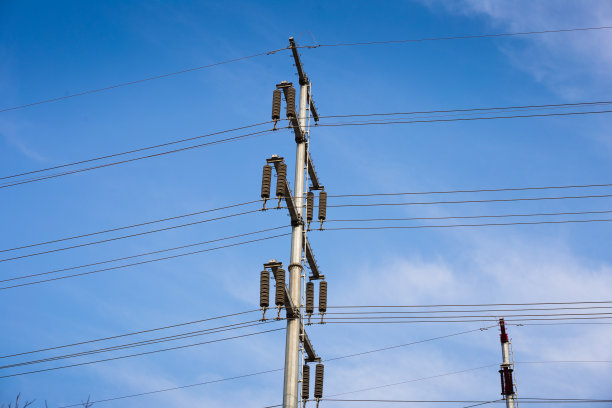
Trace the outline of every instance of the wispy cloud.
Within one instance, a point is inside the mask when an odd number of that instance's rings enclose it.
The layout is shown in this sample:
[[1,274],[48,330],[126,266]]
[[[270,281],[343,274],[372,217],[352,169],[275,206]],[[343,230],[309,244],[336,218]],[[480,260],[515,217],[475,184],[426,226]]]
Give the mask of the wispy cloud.
[[[517,37],[511,42],[500,42],[500,46],[515,66],[529,73],[538,81],[548,86],[555,92],[568,99],[577,99],[592,95],[604,95],[612,85],[612,31],[602,30],[521,37]],[[434,0],[421,1],[435,10],[440,10],[470,18],[483,19],[489,27],[503,31],[525,31],[581,27],[612,26],[612,3],[603,1],[594,1],[589,3],[561,0],[553,2],[536,0],[520,0],[508,2],[489,0],[464,0],[453,2]]]

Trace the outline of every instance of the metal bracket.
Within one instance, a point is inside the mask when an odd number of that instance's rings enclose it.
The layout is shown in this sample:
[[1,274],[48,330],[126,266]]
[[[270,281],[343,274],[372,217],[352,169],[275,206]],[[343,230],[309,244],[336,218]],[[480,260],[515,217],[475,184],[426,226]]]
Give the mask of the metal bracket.
[[[303,225],[303,220],[301,216],[297,212],[296,206],[290,190],[288,181],[285,178],[284,183],[284,197],[291,219],[292,225]],[[278,175],[278,166],[282,161],[273,157],[270,159],[274,158],[274,161],[271,162],[274,163]]]
[[308,278],[311,280],[324,279],[325,277],[324,275],[320,274],[318,266],[314,257],[314,254],[309,243],[308,239],[304,235],[304,249],[307,261],[313,275]]
[[311,156],[309,152],[306,153],[306,158],[308,170],[309,177],[313,186],[309,189],[312,190],[322,190],[325,188],[320,183],[316,172],[314,166]]
[[303,324],[300,324],[300,335],[302,343],[306,352],[308,356],[305,360],[306,363],[315,362],[320,362],[321,358],[317,356],[316,352],[313,347],[308,337]]

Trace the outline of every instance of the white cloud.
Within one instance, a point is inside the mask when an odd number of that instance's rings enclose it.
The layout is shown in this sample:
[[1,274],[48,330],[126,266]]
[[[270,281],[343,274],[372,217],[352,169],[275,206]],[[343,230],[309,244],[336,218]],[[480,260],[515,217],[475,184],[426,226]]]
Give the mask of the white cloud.
[[[569,99],[583,98],[590,94],[604,94],[612,85],[612,33],[608,30],[589,31],[538,35],[534,36],[514,37],[512,41],[501,42],[504,51],[515,66],[531,74],[536,80],[545,84],[558,94]],[[422,0],[433,9],[440,9],[467,17],[484,19],[487,25],[500,31],[516,32],[549,30],[581,27],[612,26],[612,3],[604,1],[580,2],[569,0],[561,0],[553,2],[540,0],[494,1],[496,0],[464,0],[453,2],[434,0]]]

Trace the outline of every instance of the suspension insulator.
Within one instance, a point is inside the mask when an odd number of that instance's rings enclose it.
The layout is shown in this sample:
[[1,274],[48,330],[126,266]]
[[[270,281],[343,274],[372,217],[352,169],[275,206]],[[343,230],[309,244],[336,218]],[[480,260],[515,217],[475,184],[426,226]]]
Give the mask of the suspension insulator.
[[310,367],[306,364],[303,365],[302,378],[302,389],[301,396],[302,400],[307,400],[309,397],[309,387],[310,371]]
[[324,365],[320,363],[316,364],[315,373],[315,381],[314,396],[317,400],[318,399],[322,398],[323,394],[323,390],[324,370]]
[[271,117],[273,121],[279,120],[280,118],[281,104],[281,90],[277,89],[273,91],[272,111],[272,115]]
[[314,197],[314,193],[310,191],[307,194],[307,205],[306,203],[307,209],[307,221],[310,222],[313,220],[313,215]]
[[285,192],[285,184],[287,172],[287,165],[283,162],[282,162],[278,164],[277,169],[277,173],[276,196],[278,197],[283,197]]
[[327,309],[327,283],[325,280],[321,280],[323,281],[320,281],[319,294],[319,312],[321,313],[325,313]]
[[306,301],[305,312],[308,314],[312,314],[314,311],[314,286],[313,282],[307,282],[306,285]]
[[260,278],[260,307],[265,308],[269,307],[269,294],[270,278],[268,270],[262,270]]
[[275,303],[278,307],[284,305],[285,297],[285,271],[282,269],[278,269],[275,274],[276,285],[275,298]]
[[319,194],[319,208],[318,217],[319,221],[324,221],[326,218],[327,197],[327,195],[325,191],[321,191]]
[[269,164],[265,164],[263,168],[262,182],[261,191],[261,198],[264,199],[268,199],[270,196],[271,181],[272,173],[272,168]]
[[296,93],[295,88],[291,87],[289,87],[288,89],[287,87],[286,97],[287,107],[286,114],[288,118],[295,118],[296,116],[295,105]]

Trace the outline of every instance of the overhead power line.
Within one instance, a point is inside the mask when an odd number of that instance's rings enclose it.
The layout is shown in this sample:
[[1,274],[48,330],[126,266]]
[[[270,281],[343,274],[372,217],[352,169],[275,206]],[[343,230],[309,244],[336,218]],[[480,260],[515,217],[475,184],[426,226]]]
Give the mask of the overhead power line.
[[[282,368],[268,370],[235,376],[212,381],[203,382],[181,386],[155,390],[133,394],[114,397],[93,401],[93,403],[100,403],[143,396],[153,394],[177,390],[192,387],[233,380],[276,372],[283,371],[283,368]],[[483,331],[496,326],[491,326],[478,329],[469,330],[431,338],[392,346],[379,349],[370,350],[362,352],[339,356],[324,360],[327,362],[339,360],[363,355],[378,352],[414,345],[427,342],[439,340],[451,337],[476,332]],[[58,408],[69,408],[82,405],[80,404],[74,404],[70,405],[61,406]]]
[[0,356],[0,359],[20,356],[70,347],[110,340],[142,334],[158,331],[206,322],[233,317],[260,311],[260,308],[246,311],[223,315],[191,321],[178,323],[164,326],[116,335],[100,338],[77,342],[65,345],[48,347],[43,349],[39,349],[26,352],[22,352],[8,355]]
[[154,233],[171,230],[184,227],[196,225],[203,223],[221,220],[235,217],[254,213],[262,211],[261,209],[257,209],[213,218],[162,228],[126,235],[95,241],[59,248],[33,253],[23,255],[0,259],[0,262],[4,262],[52,253],[78,248],[110,242],[122,239],[130,238]]
[[558,113],[533,114],[501,116],[479,117],[458,118],[419,120],[400,120],[371,122],[351,122],[321,123],[316,126],[322,127],[358,126],[382,125],[401,124],[427,123],[446,122],[472,121],[483,120],[510,119],[544,117],[555,117],[581,115],[598,114],[603,114],[612,113],[612,110],[603,110],[599,111],[566,112]]
[[[68,368],[92,364],[103,362],[112,361],[133,357],[153,354],[161,352],[189,348],[202,345],[215,343],[262,334],[283,330],[286,330],[283,328],[276,328],[278,329],[273,329],[256,332],[240,335],[218,339],[184,345],[149,351],[138,353],[103,359],[55,367],[50,368],[18,373],[8,375],[0,376],[0,378],[7,378],[31,374],[51,371]],[[266,324],[266,322],[261,322],[257,324]]]
[[141,156],[135,158],[127,159],[74,170],[62,172],[30,179],[12,182],[0,185],[0,189],[54,178],[83,172],[136,161],[144,159],[152,158],[179,152],[225,143],[241,140],[251,137],[254,137],[273,132],[276,130],[269,129],[226,138],[204,143],[152,154]]
[[115,84],[100,88],[92,89],[59,97],[56,97],[25,104],[1,109],[0,113],[10,111],[21,109],[34,106],[58,101],[101,92],[155,80],[179,75],[204,69],[240,61],[266,55],[270,55],[283,50],[287,49],[287,47],[266,51],[259,53],[199,66],[189,68],[173,72],[152,76],[130,81]]
[[32,274],[19,276],[0,280],[0,282],[4,282],[25,279],[40,276],[58,273],[88,267],[130,259],[166,252],[202,245],[210,243],[222,241],[261,233],[286,228],[286,226],[275,227],[261,230],[224,237],[190,244],[143,253],[117,258],[100,261],[87,264],[79,265],[70,267]]
[[475,39],[501,37],[522,36],[561,33],[593,31],[612,29],[612,26],[598,26],[594,27],[582,27],[563,29],[544,30],[506,33],[481,34],[457,36],[431,37],[415,38],[411,39],[391,40],[355,42],[333,43],[299,46],[296,48],[306,48],[310,49],[314,48],[331,47],[343,47],[356,46],[373,45],[396,44],[422,42],[443,41],[452,40]]
[[[258,53],[185,69],[158,75],[146,77],[130,81],[122,82],[100,88],[96,88],[72,94],[40,100],[35,102],[28,103],[0,109],[0,113],[22,109],[43,104],[55,102],[76,97],[93,94],[170,77],[184,74],[204,69],[263,56],[271,55],[290,48],[291,47],[284,47]],[[476,39],[519,36],[537,35],[559,33],[580,32],[604,30],[612,28],[609,26],[599,26],[595,27],[583,27],[564,29],[546,30],[506,33],[481,34],[457,36],[449,36],[429,37],[409,39],[361,42],[320,44],[307,46],[298,46],[297,48],[345,47],[350,46],[393,44],[424,42],[454,40]]]
[[252,243],[276,238],[288,235],[291,233],[287,233],[285,234],[280,234],[241,242],[195,251],[174,255],[128,264],[111,267],[90,271],[58,277],[45,279],[36,281],[19,284],[8,286],[0,287],[0,290],[4,290],[27,286],[43,283],[60,280],[82,276],[113,270],[134,266],[146,264],[159,261],[177,258],[190,255],[208,252],[226,248],[249,244]]

